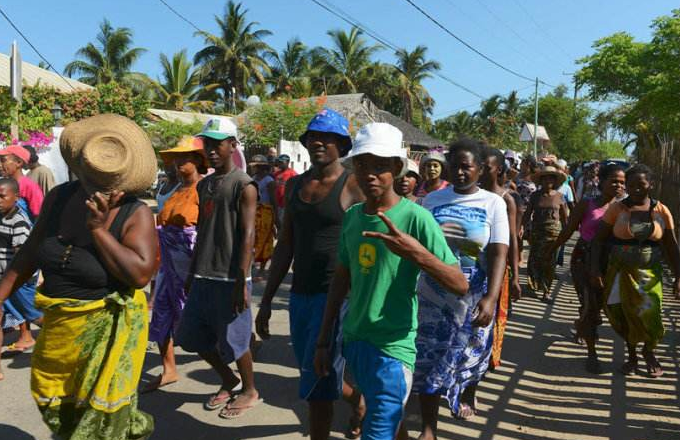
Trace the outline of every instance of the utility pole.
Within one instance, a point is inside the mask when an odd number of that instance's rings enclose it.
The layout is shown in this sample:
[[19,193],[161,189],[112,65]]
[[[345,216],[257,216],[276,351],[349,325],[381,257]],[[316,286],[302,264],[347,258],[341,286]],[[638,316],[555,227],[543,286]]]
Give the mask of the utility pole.
[[535,107],[534,122],[533,145],[533,149],[534,157],[537,158],[537,146],[538,124],[538,85],[539,81],[537,76],[536,78],[535,87]]

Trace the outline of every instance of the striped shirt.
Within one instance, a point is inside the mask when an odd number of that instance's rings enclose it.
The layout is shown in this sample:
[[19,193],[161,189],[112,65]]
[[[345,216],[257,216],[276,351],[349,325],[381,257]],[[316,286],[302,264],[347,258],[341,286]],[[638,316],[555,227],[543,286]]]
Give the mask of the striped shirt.
[[20,209],[14,208],[11,212],[0,219],[0,274],[4,274],[9,264],[13,258],[17,249],[25,243],[30,233],[32,225],[26,214]]

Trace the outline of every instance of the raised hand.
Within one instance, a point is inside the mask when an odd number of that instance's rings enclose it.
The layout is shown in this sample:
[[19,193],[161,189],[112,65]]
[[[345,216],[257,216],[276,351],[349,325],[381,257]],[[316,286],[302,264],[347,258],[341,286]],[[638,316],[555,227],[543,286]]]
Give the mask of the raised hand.
[[124,192],[114,190],[107,199],[100,191],[92,194],[89,199],[85,202],[89,212],[88,213],[86,224],[90,230],[100,229],[105,227],[111,210],[116,207],[124,195]]
[[387,225],[388,233],[384,233],[372,231],[363,231],[362,236],[370,238],[374,238],[382,240],[390,251],[399,256],[407,259],[412,260],[415,253],[422,251],[423,247],[414,237],[399,230],[389,218],[383,212],[378,212],[377,216]]

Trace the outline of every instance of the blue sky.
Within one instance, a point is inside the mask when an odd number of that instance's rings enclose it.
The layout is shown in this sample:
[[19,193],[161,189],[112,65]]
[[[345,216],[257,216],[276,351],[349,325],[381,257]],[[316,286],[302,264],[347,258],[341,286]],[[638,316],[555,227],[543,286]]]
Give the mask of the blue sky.
[[[457,35],[498,62],[528,77],[537,77],[549,84],[570,83],[572,77],[564,74],[576,71],[575,60],[590,53],[593,40],[624,30],[641,40],[649,40],[651,20],[678,7],[677,1],[597,0],[413,0]],[[186,47],[191,55],[202,47],[203,40],[193,36],[193,28],[173,14],[159,0],[5,0],[1,6],[50,62],[60,70],[71,60],[77,49],[95,38],[100,21],[106,16],[114,26],[130,27],[134,32],[135,45],[149,49],[134,68],[155,77],[159,71],[158,55],[162,52],[169,54]],[[428,55],[441,62],[443,74],[483,96],[518,90],[525,98],[533,93],[532,83],[507,73],[481,58],[447,35],[403,0],[328,0],[391,42],[408,50],[422,43],[429,48]],[[274,33],[265,41],[280,50],[291,37],[298,37],[309,46],[329,44],[326,30],[350,27],[309,0],[249,0],[243,3],[249,10],[249,18]],[[437,119],[460,109],[474,110],[480,102],[478,98],[436,77],[426,84],[437,103],[434,114]],[[214,14],[222,14],[227,0],[165,0],[203,30],[215,32]],[[0,52],[8,53],[11,40],[18,39],[24,60],[38,64],[39,58],[0,17]],[[378,57],[388,62],[393,58],[391,50],[383,50]],[[547,93],[551,88],[542,85],[538,93]]]

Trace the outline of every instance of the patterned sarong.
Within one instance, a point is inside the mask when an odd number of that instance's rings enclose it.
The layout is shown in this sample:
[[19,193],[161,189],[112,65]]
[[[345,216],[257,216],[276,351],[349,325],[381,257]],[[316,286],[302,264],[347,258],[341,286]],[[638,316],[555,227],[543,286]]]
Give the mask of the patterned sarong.
[[47,425],[60,438],[74,440],[120,440],[148,438],[153,430],[153,417],[137,409],[137,388],[145,355],[147,339],[147,308],[145,295],[140,289],[125,294],[113,293],[100,300],[81,300],[47,297],[37,292],[35,305],[44,311],[44,323],[32,356],[31,391]]
[[644,341],[651,350],[660,342],[664,334],[664,329],[661,312],[662,308],[663,286],[662,280],[663,268],[661,264],[660,249],[654,249],[652,261],[645,265],[639,263],[638,246],[614,246],[609,256],[609,263],[605,279],[604,308],[612,328],[629,343],[636,344]]
[[175,335],[180,321],[182,312],[187,299],[187,293],[184,288],[190,266],[197,234],[194,226],[182,228],[169,225],[156,228],[158,229],[161,258],[161,263],[156,280],[152,318],[149,331],[149,340],[162,344]]
[[274,211],[272,205],[259,203],[257,207],[255,223],[255,256],[254,261],[259,263],[266,262],[270,259],[273,253],[274,243]]
[[510,293],[509,289],[510,275],[510,271],[507,267],[505,273],[497,307],[493,332],[493,342],[491,360],[490,365],[495,368],[501,365],[501,354],[505,330],[508,318],[508,312],[510,304]]

